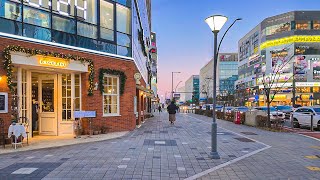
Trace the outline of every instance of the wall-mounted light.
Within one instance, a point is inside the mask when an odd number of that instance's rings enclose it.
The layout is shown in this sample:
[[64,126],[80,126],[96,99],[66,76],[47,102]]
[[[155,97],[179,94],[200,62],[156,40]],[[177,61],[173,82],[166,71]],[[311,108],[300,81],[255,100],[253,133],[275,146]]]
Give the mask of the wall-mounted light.
[[95,85],[94,90],[98,90],[98,83],[96,81]]

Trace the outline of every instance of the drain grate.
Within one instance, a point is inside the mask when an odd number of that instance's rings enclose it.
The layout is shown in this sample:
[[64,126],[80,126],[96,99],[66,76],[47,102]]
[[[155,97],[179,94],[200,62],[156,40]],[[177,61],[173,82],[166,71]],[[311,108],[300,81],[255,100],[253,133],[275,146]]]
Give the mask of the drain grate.
[[64,161],[66,161],[70,159],[71,158],[62,158],[59,160]]
[[206,160],[202,157],[198,157],[200,158],[196,158],[196,160]]
[[201,155],[208,154],[205,152],[200,152]]
[[189,148],[192,150],[197,150],[197,148]]
[[[217,132],[217,135],[235,135],[229,132]],[[212,134],[212,132],[207,132],[208,134]]]
[[152,131],[144,131],[144,133],[152,134]]
[[153,159],[160,159],[160,156],[153,156]]
[[92,148],[89,150],[97,150],[99,148]]
[[137,148],[129,148],[129,150],[135,150]]
[[233,138],[241,142],[256,142],[247,138]]
[[167,133],[169,132],[167,131],[160,131],[160,133],[168,134]]
[[227,155],[231,158],[236,158],[238,156],[232,155]]
[[258,135],[256,133],[250,132],[241,132],[242,134],[249,135]]

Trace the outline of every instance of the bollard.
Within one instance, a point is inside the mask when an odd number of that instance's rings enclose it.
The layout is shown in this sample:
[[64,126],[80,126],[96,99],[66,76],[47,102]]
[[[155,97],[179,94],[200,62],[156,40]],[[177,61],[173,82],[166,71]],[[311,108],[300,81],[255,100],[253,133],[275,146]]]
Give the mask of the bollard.
[[311,114],[311,128],[310,128],[312,132],[313,130],[313,114]]
[[291,128],[294,129],[293,115],[293,114],[292,112],[290,116],[291,122]]

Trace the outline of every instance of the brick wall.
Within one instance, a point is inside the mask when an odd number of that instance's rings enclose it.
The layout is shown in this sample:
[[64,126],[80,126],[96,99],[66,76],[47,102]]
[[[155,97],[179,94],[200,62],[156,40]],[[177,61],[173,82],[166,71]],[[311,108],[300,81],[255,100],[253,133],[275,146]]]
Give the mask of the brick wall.
[[[93,127],[99,128],[104,125],[110,128],[110,131],[120,131],[133,130],[136,126],[136,119],[134,115],[134,111],[133,106],[134,104],[133,99],[136,94],[136,90],[134,77],[134,73],[138,72],[136,67],[133,61],[128,61],[109,57],[71,50],[54,47],[51,46],[33,43],[10,39],[0,37],[0,60],[3,61],[2,53],[4,48],[8,45],[19,45],[23,47],[56,52],[60,53],[77,55],[83,57],[88,58],[93,60],[95,72],[94,83],[98,82],[99,70],[101,68],[107,68],[124,71],[127,77],[125,87],[124,94],[120,96],[120,116],[116,117],[103,117],[103,106],[102,108],[103,101],[101,93],[99,90],[94,90],[93,96],[88,96],[87,93],[88,92],[87,88],[89,84],[88,79],[88,73],[82,73],[81,77],[82,81],[82,110],[93,111],[97,111],[97,117],[92,119]],[[0,76],[2,76],[0,83],[0,92],[8,92],[9,90],[7,86],[6,79],[6,72],[3,68],[3,63],[0,66]],[[11,99],[9,94],[9,113],[5,114],[0,114],[0,118],[4,118],[7,128],[11,122],[10,113],[10,103]],[[87,130],[88,126],[88,121],[85,119],[82,120],[84,128]]]

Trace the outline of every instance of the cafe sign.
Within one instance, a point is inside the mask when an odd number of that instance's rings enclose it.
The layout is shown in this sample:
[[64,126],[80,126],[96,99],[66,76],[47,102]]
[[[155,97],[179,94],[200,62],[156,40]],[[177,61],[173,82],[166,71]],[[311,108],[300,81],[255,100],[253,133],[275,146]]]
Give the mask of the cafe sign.
[[49,57],[51,58],[45,57],[40,57],[39,60],[39,65],[44,66],[59,68],[66,68],[68,65],[68,61],[66,60],[55,58]]

